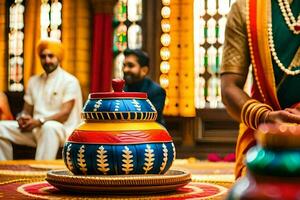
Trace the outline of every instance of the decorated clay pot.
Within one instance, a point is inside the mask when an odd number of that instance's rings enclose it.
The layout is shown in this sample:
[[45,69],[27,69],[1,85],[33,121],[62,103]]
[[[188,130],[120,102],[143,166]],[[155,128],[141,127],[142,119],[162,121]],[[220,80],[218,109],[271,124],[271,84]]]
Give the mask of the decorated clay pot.
[[248,173],[247,175],[239,179],[231,190],[228,195],[227,200],[278,200],[294,200],[299,199],[300,189],[300,183],[298,177],[285,177],[277,178],[279,177],[261,176],[256,176],[253,174]]
[[300,126],[296,124],[290,124],[282,123],[280,124],[266,124],[260,125],[255,135],[256,139],[258,145],[250,148],[246,155],[247,175],[239,179],[235,184],[229,193],[227,200],[241,200],[243,199],[252,200],[262,199],[260,200],[279,199],[300,199],[300,140]]
[[98,175],[137,174],[164,174],[171,166],[175,158],[175,148],[172,139],[166,129],[161,125],[155,121],[157,117],[156,109],[148,99],[146,93],[130,92],[122,92],[124,84],[124,80],[113,80],[113,84],[114,92],[98,93],[91,93],[82,110],[82,117],[84,120],[73,132],[65,143],[63,150],[63,158],[67,168],[75,174]]

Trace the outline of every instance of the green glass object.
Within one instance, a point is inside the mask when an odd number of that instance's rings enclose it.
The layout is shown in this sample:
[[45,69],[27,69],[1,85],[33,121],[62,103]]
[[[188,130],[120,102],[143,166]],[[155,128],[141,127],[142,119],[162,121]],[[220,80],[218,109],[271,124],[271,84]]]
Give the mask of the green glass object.
[[205,54],[204,59],[204,66],[207,67],[208,65],[208,56],[209,55]]
[[125,24],[121,24],[115,29],[114,34],[114,41],[113,48],[115,53],[115,49],[117,49],[119,51],[124,51],[127,47],[127,28]]
[[211,66],[209,71],[213,74],[216,74],[218,70],[218,69],[217,65],[213,65]]
[[125,2],[123,0],[121,6],[122,10],[122,14],[126,16],[127,10],[127,6]]
[[113,39],[113,52],[116,53],[118,52],[118,47],[117,46],[118,40],[117,29],[114,30]]
[[216,25],[215,30],[216,38],[219,38],[219,25]]
[[255,146],[250,149],[247,154],[246,159],[247,166],[250,171],[254,174],[270,176],[289,177],[300,177],[300,151],[297,149],[279,149],[281,150],[266,149],[259,146]]
[[208,36],[208,29],[207,25],[205,25],[204,30],[204,36],[206,40]]
[[126,3],[122,0],[121,0],[117,2],[115,9],[115,17],[117,21],[121,22],[125,22],[127,17],[126,15],[127,13],[127,7]]
[[220,71],[220,64],[221,66],[219,54],[217,54],[216,59],[216,66],[215,73],[219,73]]

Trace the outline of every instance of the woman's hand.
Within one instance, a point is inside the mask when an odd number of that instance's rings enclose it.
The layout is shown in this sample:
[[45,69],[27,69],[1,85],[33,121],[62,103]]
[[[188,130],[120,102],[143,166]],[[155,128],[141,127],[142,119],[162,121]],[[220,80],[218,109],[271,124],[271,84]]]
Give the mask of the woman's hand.
[[285,110],[293,114],[298,115],[300,116],[300,108],[286,108]]
[[263,119],[262,123],[268,123],[266,122],[273,123],[278,123],[276,122],[283,123],[281,122],[288,123],[295,123],[300,124],[300,110],[296,108],[288,108],[284,110],[275,111],[271,111],[263,114],[264,115],[260,118]]

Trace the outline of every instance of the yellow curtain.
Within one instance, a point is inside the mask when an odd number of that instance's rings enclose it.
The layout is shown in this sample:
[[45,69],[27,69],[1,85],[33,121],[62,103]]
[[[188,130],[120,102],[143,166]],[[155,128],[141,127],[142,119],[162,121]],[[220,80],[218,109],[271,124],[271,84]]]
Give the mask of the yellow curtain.
[[39,0],[28,0],[24,2],[26,2],[25,9],[25,17],[24,24],[25,22],[24,31],[24,81],[25,89],[27,84],[28,80],[32,75],[42,73],[42,69],[39,58],[38,57],[36,51],[36,45],[40,38],[40,13],[41,1]]
[[186,117],[191,117],[195,116],[194,93],[194,49],[193,18],[193,5],[194,0],[185,0],[181,2],[181,7],[180,34],[181,51],[180,54],[181,65],[179,67],[179,107],[180,115]]
[[86,99],[88,95],[89,91],[89,77],[90,73],[91,51],[91,17],[89,1],[75,0],[63,0],[62,33],[62,40],[64,47],[64,59],[62,63],[62,67],[72,74],[76,76],[79,80],[82,90],[84,99]]
[[0,1],[0,91],[3,91],[7,89],[7,64],[6,60],[7,50],[7,38],[5,30],[6,26],[6,12],[5,1]]
[[178,115],[186,117],[191,117],[195,116],[194,93],[194,54],[193,37],[194,39],[193,30],[193,8],[193,0],[173,0],[170,5],[171,11],[170,22],[172,27],[170,32],[171,38],[171,43],[169,47],[170,48],[171,56],[169,62],[170,62],[169,81],[169,86],[167,90],[167,94],[168,100],[166,108],[163,114],[170,115]]

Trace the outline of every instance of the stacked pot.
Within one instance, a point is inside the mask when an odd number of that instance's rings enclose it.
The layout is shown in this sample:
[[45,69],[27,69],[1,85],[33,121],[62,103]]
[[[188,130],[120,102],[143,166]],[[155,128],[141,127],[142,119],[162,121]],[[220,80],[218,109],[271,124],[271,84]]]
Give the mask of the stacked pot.
[[258,199],[262,200],[267,199],[300,199],[300,126],[296,124],[290,124],[283,123],[279,124],[267,124],[261,125],[256,133],[257,146],[253,147],[248,151],[246,156],[247,174],[245,177],[240,178],[236,183],[229,194],[228,199],[232,200],[237,199],[257,200]]
[[161,125],[155,121],[157,117],[156,109],[148,99],[146,93],[130,92],[123,92],[124,80],[113,80],[113,84],[114,92],[91,93],[82,110],[82,117],[84,120],[73,132],[65,143],[63,150],[63,158],[66,166],[73,174],[96,175],[144,174],[164,174],[171,166],[175,158],[175,148],[172,139],[166,129]]

